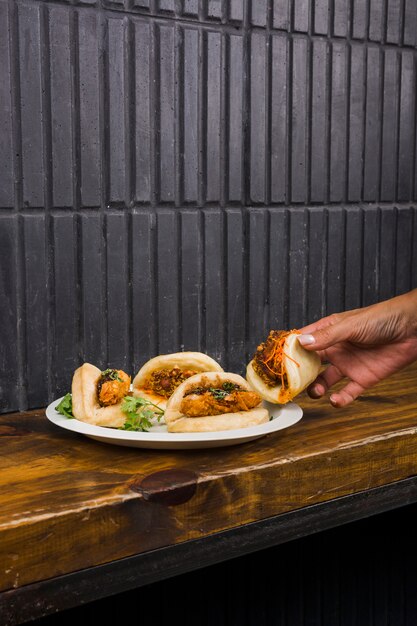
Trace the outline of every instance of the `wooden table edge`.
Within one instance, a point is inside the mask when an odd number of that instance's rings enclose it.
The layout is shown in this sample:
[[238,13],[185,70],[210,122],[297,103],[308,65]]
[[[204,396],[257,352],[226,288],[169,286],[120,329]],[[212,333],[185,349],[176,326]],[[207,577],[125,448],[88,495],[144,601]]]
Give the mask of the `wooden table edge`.
[[307,536],[417,502],[417,475],[390,484],[330,500],[209,535],[199,539],[187,541],[121,559],[0,593],[0,614],[2,618],[2,626],[11,626],[149,584]]

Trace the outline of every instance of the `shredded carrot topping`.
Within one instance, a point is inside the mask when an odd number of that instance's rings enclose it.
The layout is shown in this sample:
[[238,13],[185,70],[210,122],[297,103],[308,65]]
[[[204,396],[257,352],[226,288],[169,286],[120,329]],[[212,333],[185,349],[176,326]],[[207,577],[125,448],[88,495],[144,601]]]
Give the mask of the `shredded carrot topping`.
[[267,369],[275,380],[279,377],[282,387],[284,390],[286,373],[283,357],[284,356],[300,367],[300,364],[287,354],[284,351],[284,346],[288,335],[298,331],[294,329],[290,331],[271,331],[265,343],[260,345],[255,356],[255,362]]

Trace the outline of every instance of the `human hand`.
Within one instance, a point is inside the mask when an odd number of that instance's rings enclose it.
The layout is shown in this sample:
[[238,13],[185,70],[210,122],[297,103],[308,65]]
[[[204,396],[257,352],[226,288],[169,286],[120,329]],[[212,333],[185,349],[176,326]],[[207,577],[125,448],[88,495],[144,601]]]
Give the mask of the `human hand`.
[[335,384],[346,377],[350,381],[339,391],[330,395],[330,402],[336,407],[343,407],[353,401],[366,389],[417,360],[417,289],[408,293],[374,305],[331,315],[300,329],[301,335],[298,340],[306,349],[317,351],[323,361],[331,363],[307,389],[310,397],[317,398],[322,396]]

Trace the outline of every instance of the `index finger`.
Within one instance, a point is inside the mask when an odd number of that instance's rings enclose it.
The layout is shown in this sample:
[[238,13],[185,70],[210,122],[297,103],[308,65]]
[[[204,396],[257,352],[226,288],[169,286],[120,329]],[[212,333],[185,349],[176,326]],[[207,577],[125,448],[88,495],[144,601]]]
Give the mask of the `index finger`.
[[298,329],[301,334],[309,334],[327,327],[335,323],[334,317],[332,320],[332,316],[327,316],[302,328]]

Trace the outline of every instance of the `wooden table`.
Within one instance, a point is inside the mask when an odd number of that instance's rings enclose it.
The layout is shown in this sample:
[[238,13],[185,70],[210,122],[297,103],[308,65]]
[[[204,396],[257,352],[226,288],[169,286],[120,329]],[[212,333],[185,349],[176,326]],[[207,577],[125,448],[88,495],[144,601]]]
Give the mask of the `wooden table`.
[[297,398],[305,417],[293,427],[246,444],[210,450],[164,451],[134,449],[107,445],[60,429],[49,422],[42,410],[0,416],[0,613],[4,624],[12,624],[132,588],[416,501],[417,493],[417,366],[413,366],[380,384],[346,409],[333,409],[326,400],[311,400],[304,395]]

